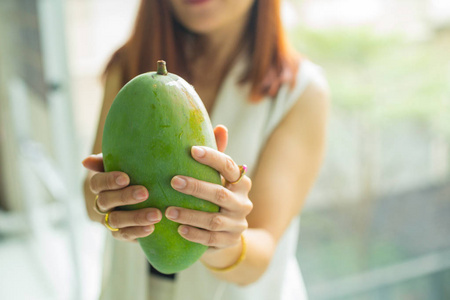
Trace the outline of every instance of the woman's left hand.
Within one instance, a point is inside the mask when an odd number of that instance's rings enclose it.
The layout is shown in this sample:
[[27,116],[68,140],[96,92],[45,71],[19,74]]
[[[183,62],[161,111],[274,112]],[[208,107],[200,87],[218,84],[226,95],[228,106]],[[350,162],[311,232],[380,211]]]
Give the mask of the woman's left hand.
[[202,244],[217,249],[221,249],[237,245],[241,242],[241,235],[248,227],[246,216],[251,212],[253,205],[248,196],[251,186],[251,182],[250,178],[244,175],[242,179],[236,183],[231,183],[238,180],[241,176],[241,172],[238,166],[228,155],[208,147],[200,146],[201,147],[194,146],[191,150],[191,154],[196,161],[209,166],[219,171],[226,183],[225,186],[211,183],[180,175],[173,177],[171,184],[174,189],[185,194],[191,195],[211,202],[219,206],[220,210],[216,213],[212,213],[194,210],[178,207],[168,207],[165,213],[167,218],[178,223],[182,224],[178,230],[181,236],[190,241]]

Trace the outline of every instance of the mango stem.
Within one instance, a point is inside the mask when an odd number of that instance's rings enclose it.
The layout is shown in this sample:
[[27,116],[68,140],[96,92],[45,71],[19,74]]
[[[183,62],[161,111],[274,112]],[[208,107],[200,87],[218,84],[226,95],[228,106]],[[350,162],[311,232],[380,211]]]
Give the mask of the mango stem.
[[160,75],[166,75],[168,74],[166,66],[166,62],[163,60],[158,60],[157,63],[157,74]]

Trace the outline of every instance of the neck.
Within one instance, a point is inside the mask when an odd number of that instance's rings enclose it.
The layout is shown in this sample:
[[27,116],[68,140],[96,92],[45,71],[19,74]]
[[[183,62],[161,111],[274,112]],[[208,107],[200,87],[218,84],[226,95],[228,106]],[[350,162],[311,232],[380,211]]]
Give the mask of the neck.
[[246,19],[240,24],[235,24],[227,28],[199,36],[197,42],[193,54],[193,58],[191,61],[191,69],[192,82],[200,96],[209,113],[213,107],[222,81],[229,68],[233,62],[234,56],[238,54],[241,42],[243,37],[246,24]]
[[239,45],[241,41],[243,28],[238,28],[237,29],[235,25],[234,28],[230,28],[221,32],[217,32],[203,37],[202,43],[204,46],[204,57],[216,61],[222,61],[224,64],[228,58],[232,55]]
[[242,40],[247,22],[247,18],[242,18],[242,21],[234,23],[233,25],[226,28],[219,29],[199,37],[199,45],[201,45],[201,55],[198,56],[196,60],[199,64],[205,66],[215,74],[219,74],[226,68],[230,61],[236,53],[236,51],[241,45]]

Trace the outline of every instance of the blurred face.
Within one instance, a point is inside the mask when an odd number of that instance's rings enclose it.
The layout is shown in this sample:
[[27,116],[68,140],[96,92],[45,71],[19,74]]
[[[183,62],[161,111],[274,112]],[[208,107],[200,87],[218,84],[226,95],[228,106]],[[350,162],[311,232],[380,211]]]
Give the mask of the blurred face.
[[200,34],[206,34],[225,29],[230,26],[244,22],[247,17],[254,0],[170,0],[175,16],[180,23],[193,32]]

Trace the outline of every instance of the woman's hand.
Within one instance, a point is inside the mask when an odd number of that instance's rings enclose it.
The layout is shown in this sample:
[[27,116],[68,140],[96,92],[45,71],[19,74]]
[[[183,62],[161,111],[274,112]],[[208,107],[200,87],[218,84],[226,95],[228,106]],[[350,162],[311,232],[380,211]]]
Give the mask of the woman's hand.
[[[144,186],[129,186],[130,179],[127,174],[120,172],[104,172],[103,158],[100,154],[90,156],[83,161],[84,167],[91,171],[85,182],[85,190],[86,204],[89,216],[93,220],[105,224],[105,217],[95,212],[94,208],[95,204],[94,197],[98,194],[97,205],[99,210],[103,212],[111,211],[108,222],[111,227],[120,229],[112,234],[117,239],[128,241],[135,241],[136,238],[148,236],[154,231],[154,224],[159,222],[163,216],[157,208],[149,208],[132,211],[114,211],[117,207],[144,202],[149,196],[148,192]],[[214,128],[214,132],[218,149],[223,152],[227,144],[227,129],[220,125]]]
[[246,218],[251,211],[253,207],[252,203],[248,197],[248,194],[251,188],[251,181],[245,174],[239,182],[234,184],[229,182],[235,182],[240,178],[241,172],[238,166],[230,157],[225,154],[207,147],[194,147],[190,150],[194,159],[217,170],[228,183],[224,186],[201,181],[190,177],[182,176],[176,176],[172,179],[171,184],[173,188],[180,192],[194,196],[214,203],[220,207],[220,211],[216,213],[211,213],[177,207],[170,207],[166,210],[165,214],[167,218],[178,223],[183,224],[179,228],[179,232],[185,239],[211,247],[213,249],[221,249],[231,247],[237,245],[241,242],[241,234],[249,227]]
[[[113,231],[112,234],[115,238],[125,241],[134,241],[138,238],[147,236],[154,231],[154,224],[159,222],[162,216],[161,212],[155,208],[148,208],[131,211],[125,211],[115,210],[119,207],[139,203],[144,201],[148,198],[149,194],[147,190],[144,186],[129,186],[130,180],[128,175],[122,172],[103,172],[103,158],[101,154],[99,155],[91,155],[83,161],[83,165],[88,169],[96,172],[89,178],[89,183],[90,189],[94,195],[98,195],[97,203],[98,209],[102,212],[107,212],[111,211],[108,222],[111,227],[119,229],[118,231]],[[95,219],[105,225],[105,218],[99,214],[100,218]]]

